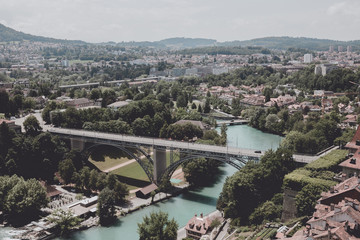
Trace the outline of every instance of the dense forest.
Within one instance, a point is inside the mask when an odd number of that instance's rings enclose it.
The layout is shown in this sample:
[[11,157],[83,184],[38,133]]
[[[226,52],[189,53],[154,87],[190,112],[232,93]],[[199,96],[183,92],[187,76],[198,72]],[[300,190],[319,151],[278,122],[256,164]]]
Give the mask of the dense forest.
[[51,38],[36,36],[17,31],[8,27],[7,27],[2,24],[0,24],[0,42],[24,41],[45,42],[59,43],[78,44],[85,44],[85,42],[81,41],[77,41],[63,40]]

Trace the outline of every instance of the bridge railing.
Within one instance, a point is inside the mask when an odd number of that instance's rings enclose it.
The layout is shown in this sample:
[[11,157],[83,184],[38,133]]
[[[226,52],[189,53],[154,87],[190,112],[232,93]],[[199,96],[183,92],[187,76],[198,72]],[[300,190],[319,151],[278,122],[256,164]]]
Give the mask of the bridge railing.
[[194,151],[198,152],[200,151],[216,153],[220,154],[239,155],[245,155],[255,157],[259,157],[263,154],[259,153],[255,153],[255,150],[249,149],[243,149],[225,146],[220,146],[203,144],[194,142],[186,142],[174,140],[169,140],[139,136],[126,135],[122,134],[110,133],[106,133],[93,131],[70,129],[52,128],[47,131],[54,133],[76,137],[99,139],[103,139],[105,141],[117,141],[141,145],[183,149],[187,151]]

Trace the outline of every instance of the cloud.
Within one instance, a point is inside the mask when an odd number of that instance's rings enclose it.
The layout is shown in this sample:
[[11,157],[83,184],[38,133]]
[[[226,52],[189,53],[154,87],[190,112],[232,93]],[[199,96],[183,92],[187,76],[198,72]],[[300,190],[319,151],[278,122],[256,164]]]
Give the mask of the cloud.
[[332,16],[337,15],[354,16],[358,16],[360,11],[360,3],[357,1],[346,1],[344,2],[336,3],[327,8],[327,14]]
[[54,1],[44,0],[18,0],[14,1],[0,0],[0,22],[19,31],[36,35],[65,39],[77,39],[91,42],[159,40],[170,37],[204,37],[216,39],[221,41],[232,40],[243,40],[251,38],[280,35],[301,36],[340,39],[360,39],[360,32],[353,30],[358,28],[360,20],[360,0],[307,0],[299,1],[277,0],[226,0],[222,1],[214,0],[61,0]]

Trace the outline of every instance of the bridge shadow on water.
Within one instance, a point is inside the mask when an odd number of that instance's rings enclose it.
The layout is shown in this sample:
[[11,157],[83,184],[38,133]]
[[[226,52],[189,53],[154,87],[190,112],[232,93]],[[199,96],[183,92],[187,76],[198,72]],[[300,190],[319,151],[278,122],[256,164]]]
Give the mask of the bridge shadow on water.
[[204,195],[191,191],[190,191],[182,194],[182,198],[185,200],[191,201],[195,202],[212,206],[216,206],[217,201],[217,197],[208,196]]

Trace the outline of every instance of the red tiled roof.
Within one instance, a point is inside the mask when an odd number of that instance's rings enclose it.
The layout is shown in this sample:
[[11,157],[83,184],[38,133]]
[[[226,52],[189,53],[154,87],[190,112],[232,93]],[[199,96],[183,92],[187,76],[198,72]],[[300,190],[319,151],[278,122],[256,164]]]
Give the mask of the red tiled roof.
[[357,149],[360,148],[360,145],[356,145],[356,140],[360,140],[360,125],[359,125],[353,138],[349,143],[344,146],[347,148]]
[[207,217],[201,218],[203,217],[197,217],[197,215],[196,215],[192,218],[191,218],[185,227],[186,230],[188,230],[199,233],[203,235],[207,232],[209,227],[211,223],[210,219]]
[[146,195],[157,189],[158,188],[154,183],[152,184],[151,184],[145,187],[140,190],[139,191],[143,193],[145,195]]
[[321,201],[330,197],[341,194],[346,191],[348,191],[357,188],[358,190],[358,186],[360,186],[358,177],[354,176],[354,177],[349,178],[333,187],[333,191],[323,192],[322,194],[322,198],[319,200]]
[[40,183],[45,189],[47,193],[47,197],[52,198],[50,197],[56,196],[62,193],[62,192],[58,190],[53,186],[48,184],[44,181],[40,181]]
[[4,119],[0,119],[0,124],[4,123],[3,122],[7,124],[11,124],[15,122],[13,121],[12,121]]
[[351,157],[347,159],[338,165],[341,167],[344,167],[353,169],[360,170],[360,149],[358,149],[355,154]]

